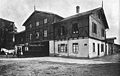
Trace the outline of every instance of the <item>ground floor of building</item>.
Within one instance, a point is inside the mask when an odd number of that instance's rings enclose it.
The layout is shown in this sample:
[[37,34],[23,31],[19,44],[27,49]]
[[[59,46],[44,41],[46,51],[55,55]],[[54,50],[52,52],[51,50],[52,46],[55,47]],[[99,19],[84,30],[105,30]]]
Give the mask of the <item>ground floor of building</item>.
[[65,40],[60,40],[56,41],[58,40],[52,41],[53,40],[49,41],[49,47],[50,55],[64,56],[71,57],[78,57],[89,58],[100,57],[106,55],[107,55],[108,51],[106,43],[103,41],[93,39],[89,38],[80,39],[81,38],[77,39],[73,39]]
[[101,57],[107,55],[111,55],[113,53],[114,49],[113,46],[114,48],[113,44],[106,43],[105,41],[98,40],[90,38],[83,38],[85,39],[81,38],[78,39],[76,38],[72,39],[66,40],[53,40],[40,42],[30,43],[26,44],[28,45],[24,44],[20,44],[16,45],[17,52],[18,51],[20,51],[19,53],[21,54],[19,55],[30,56],[62,56],[69,57],[86,58],[90,58]]

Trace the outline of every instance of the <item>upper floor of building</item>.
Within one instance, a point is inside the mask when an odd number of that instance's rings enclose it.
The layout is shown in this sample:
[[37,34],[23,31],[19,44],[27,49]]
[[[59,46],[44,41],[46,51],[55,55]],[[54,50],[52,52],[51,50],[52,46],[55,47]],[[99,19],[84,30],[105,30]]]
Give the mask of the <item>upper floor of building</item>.
[[58,39],[63,39],[76,38],[80,37],[82,38],[87,37],[96,39],[101,40],[105,40],[106,38],[106,29],[109,29],[107,21],[105,15],[104,11],[102,7],[100,7],[86,12],[80,13],[77,14],[66,18],[65,18],[59,22],[58,22],[54,24],[55,26],[55,39],[60,40]]

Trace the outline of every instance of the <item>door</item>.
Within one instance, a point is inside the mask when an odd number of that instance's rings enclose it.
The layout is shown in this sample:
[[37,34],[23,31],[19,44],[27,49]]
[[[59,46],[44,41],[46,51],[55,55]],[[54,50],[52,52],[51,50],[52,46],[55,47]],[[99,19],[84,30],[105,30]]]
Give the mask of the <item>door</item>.
[[99,49],[99,43],[98,45],[98,57],[100,54],[100,49],[99,51],[100,47]]

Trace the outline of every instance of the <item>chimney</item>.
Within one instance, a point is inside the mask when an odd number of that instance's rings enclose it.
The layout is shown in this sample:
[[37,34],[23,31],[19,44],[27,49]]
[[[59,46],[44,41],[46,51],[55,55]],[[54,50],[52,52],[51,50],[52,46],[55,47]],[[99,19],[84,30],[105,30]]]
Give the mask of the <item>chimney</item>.
[[76,6],[76,13],[79,13],[80,9],[80,7],[78,6]]

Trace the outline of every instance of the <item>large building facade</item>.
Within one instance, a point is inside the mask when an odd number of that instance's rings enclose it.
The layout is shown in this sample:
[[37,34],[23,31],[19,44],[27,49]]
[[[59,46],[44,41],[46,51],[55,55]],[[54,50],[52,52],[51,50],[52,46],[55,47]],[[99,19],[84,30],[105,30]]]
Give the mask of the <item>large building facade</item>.
[[40,11],[36,11],[36,9],[31,15],[25,22],[23,25],[24,27],[25,25],[25,39],[26,37],[25,41],[26,39],[25,44],[25,49],[26,47],[28,51],[29,50],[27,53],[28,55],[37,56],[48,56],[49,54],[49,41],[54,39],[53,38],[54,31],[52,27],[53,24],[61,20],[62,18],[63,20],[63,18],[55,14],[47,12]]

